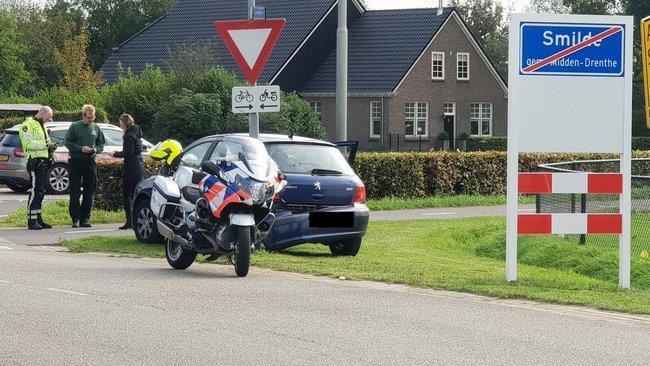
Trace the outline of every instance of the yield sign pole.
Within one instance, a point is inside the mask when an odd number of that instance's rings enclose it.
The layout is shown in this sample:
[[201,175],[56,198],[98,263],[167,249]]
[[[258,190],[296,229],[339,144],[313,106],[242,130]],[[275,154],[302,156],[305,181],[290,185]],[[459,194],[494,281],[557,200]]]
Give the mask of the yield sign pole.
[[[250,85],[257,85],[257,81],[260,76],[277,40],[278,40],[286,20],[284,19],[270,19],[267,20],[216,21],[214,25],[233,57],[248,81]],[[249,117],[249,134],[253,137],[259,137],[259,118],[257,114],[251,114]],[[254,4],[254,1],[249,1],[249,4]],[[252,7],[249,11],[252,15]]]
[[[259,113],[249,113],[249,135],[254,138],[259,138]],[[249,9],[248,10],[248,15],[249,19],[253,19],[253,8],[256,4],[255,5],[255,0],[248,0]],[[252,85],[257,86],[257,81]]]

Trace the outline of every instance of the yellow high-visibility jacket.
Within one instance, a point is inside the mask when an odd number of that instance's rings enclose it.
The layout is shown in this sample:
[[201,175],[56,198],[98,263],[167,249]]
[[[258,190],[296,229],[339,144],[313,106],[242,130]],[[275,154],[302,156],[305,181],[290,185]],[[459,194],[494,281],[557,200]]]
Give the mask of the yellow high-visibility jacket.
[[49,136],[46,129],[39,121],[32,117],[26,119],[19,129],[19,136],[26,158],[48,158],[49,156],[48,146],[50,142]]

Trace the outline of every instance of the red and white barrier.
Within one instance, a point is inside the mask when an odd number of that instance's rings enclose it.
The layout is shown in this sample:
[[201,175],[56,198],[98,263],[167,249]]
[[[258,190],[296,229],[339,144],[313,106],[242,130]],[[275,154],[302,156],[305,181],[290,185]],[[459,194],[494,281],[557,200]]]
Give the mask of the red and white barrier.
[[584,193],[589,194],[622,194],[623,179],[622,174],[616,173],[519,173],[518,180],[519,194],[580,194]]
[[519,214],[517,218],[517,228],[518,234],[620,234],[622,231],[622,214],[589,214],[569,213],[567,214]]

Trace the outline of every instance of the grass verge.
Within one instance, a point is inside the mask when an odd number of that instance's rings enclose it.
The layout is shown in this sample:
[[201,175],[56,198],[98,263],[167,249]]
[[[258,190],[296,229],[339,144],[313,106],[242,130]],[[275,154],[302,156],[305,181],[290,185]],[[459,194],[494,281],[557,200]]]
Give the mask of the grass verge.
[[[417,198],[407,199],[390,197],[381,199],[371,199],[367,201],[368,208],[374,211],[397,210],[432,208],[461,207],[484,206],[497,206],[506,204],[506,196],[502,195],[492,196],[462,195],[451,195],[449,196],[436,196],[421,198]],[[522,204],[531,204],[535,203],[535,196],[520,196],[519,201]]]
[[[610,275],[619,263],[611,255],[612,248],[591,252],[566,239],[549,237],[524,238],[520,250],[519,283],[511,285],[504,283],[505,271],[502,249],[504,241],[505,222],[503,218],[469,218],[450,220],[429,220],[405,222],[371,222],[360,253],[355,257],[332,257],[327,247],[320,245],[304,245],[279,253],[256,252],[252,257],[252,265],[279,270],[353,279],[363,279],[405,284],[425,288],[468,292],[503,298],[519,298],[576,305],[650,315],[650,259],[637,256],[633,262],[633,290],[625,291],[617,289],[617,280]],[[73,252],[104,252],[127,253],[150,257],[164,257],[164,247],[157,245],[141,245],[133,239],[97,237],[63,242]],[[555,250],[559,251],[558,258],[551,257]],[[597,256],[589,261],[588,256]]]
[[[42,208],[44,221],[53,226],[67,226],[71,224],[68,208],[68,201],[57,201],[45,203]],[[91,214],[91,223],[99,224],[110,223],[121,223],[125,222],[125,216],[123,211],[114,212],[99,210],[93,210]],[[27,209],[23,206],[7,216],[0,219],[0,227],[27,227]]]

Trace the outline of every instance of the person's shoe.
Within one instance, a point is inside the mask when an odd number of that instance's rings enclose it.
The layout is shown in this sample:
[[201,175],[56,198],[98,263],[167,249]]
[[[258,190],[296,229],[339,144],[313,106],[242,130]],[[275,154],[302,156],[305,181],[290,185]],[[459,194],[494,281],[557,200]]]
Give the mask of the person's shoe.
[[79,220],[73,220],[72,227],[75,228],[79,228],[80,224]]
[[90,228],[93,226],[86,220],[82,221],[81,221],[79,225],[80,225],[80,227],[86,228]]
[[132,226],[130,222],[128,222],[123,225],[124,226],[119,227],[120,230],[123,230],[132,229]]
[[36,219],[29,219],[28,222],[28,229],[31,230],[42,230],[43,228],[38,222]]
[[52,227],[52,226],[48,224],[43,221],[42,216],[43,215],[39,214],[37,216],[37,221],[40,226],[44,229],[51,229]]

